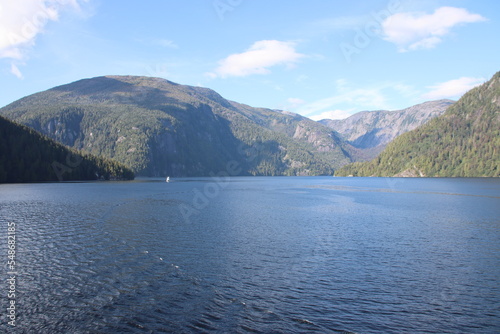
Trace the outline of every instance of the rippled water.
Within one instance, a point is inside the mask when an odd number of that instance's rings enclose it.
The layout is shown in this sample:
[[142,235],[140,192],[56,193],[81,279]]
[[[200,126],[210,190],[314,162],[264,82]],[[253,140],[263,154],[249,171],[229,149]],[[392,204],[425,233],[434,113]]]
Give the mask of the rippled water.
[[[500,179],[409,179],[298,177],[257,178],[243,177],[229,179],[179,179],[167,184],[161,180],[140,180],[132,182],[112,182],[0,185],[1,258],[4,270],[7,260],[7,224],[15,222],[16,229],[16,329],[7,324],[8,283],[2,285],[0,332],[37,333],[280,333],[316,332],[327,333],[500,333]],[[2,283],[9,278],[3,271]]]

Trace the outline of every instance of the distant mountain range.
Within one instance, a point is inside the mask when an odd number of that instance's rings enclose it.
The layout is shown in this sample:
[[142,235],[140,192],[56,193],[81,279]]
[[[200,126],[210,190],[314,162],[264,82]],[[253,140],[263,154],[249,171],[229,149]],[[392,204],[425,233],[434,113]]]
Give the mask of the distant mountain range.
[[[22,98],[1,109],[0,114],[14,121],[25,125],[70,148],[117,161],[133,170],[139,176],[206,176],[222,173],[237,175],[327,175],[358,174],[352,166],[367,166],[357,164],[338,170],[353,162],[369,160],[374,157],[392,140],[405,132],[444,117],[443,111],[458,108],[449,100],[428,102],[399,111],[362,112],[340,121],[328,120],[317,122],[290,112],[252,107],[225,99],[213,90],[177,84],[164,79],[134,76],[106,76],[80,80]],[[386,156],[390,144],[378,160]],[[478,134],[482,139],[483,133],[478,130]],[[393,175],[403,171],[395,171]]]
[[242,175],[332,175],[335,169],[356,160],[358,150],[341,139],[337,132],[323,125],[296,114],[260,108],[256,108],[226,100],[214,91],[206,88],[180,85],[163,79],[132,76],[107,76],[82,80],[28,96],[0,109],[0,113],[10,119],[28,126],[67,146],[116,160],[132,168],[138,175],[155,176],[200,176],[227,171],[229,165],[238,167],[233,172]]
[[500,177],[500,71],[486,83],[469,91],[442,115],[433,119],[415,130],[403,134],[392,141],[378,157],[368,162],[351,164],[335,172],[336,176],[390,176],[469,177]]
[[34,130],[25,126],[14,123],[0,116],[0,183],[36,182],[45,181],[60,181],[110,179],[128,180],[134,178],[133,172],[121,164],[107,159],[96,157],[70,149],[40,134]]
[[343,139],[352,145],[364,151],[366,160],[370,160],[377,156],[386,146],[390,142],[395,138],[403,133],[410,131],[427,122],[433,118],[443,114],[446,110],[455,101],[447,100],[439,100],[419,104],[402,110],[392,111],[367,111],[359,112],[343,120],[334,120],[324,119],[319,122],[333,129],[342,135]]

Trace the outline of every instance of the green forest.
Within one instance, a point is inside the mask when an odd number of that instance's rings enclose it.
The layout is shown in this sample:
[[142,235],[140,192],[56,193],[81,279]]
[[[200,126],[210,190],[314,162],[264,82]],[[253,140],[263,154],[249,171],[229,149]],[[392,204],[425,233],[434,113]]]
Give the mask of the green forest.
[[93,156],[89,154],[70,149],[25,126],[14,123],[0,116],[0,183],[40,182],[47,181],[104,180],[129,180],[134,178],[134,173],[122,164],[112,160]]
[[55,180],[132,179],[134,173],[144,176],[207,176],[225,170],[228,162],[237,162],[243,175],[270,175],[402,176],[453,177],[475,177],[500,176],[499,148],[500,144],[500,76],[498,72],[490,81],[468,92],[442,115],[431,120],[415,130],[402,134],[394,140],[374,159],[368,162],[350,162],[366,160],[366,152],[351,145],[336,132],[324,125],[296,114],[261,108],[256,108],[226,100],[214,91],[205,88],[180,85],[162,79],[130,76],[109,76],[82,80],[28,96],[0,109],[0,114],[28,127],[19,127],[2,118],[2,131],[0,175],[1,182],[22,182]]
[[367,162],[350,164],[336,171],[334,176],[415,176],[438,177],[500,177],[500,71],[492,79],[484,84],[469,91],[455,104],[448,109],[443,115],[434,119],[414,130],[401,135],[388,145],[384,151],[374,160]]
[[205,88],[180,85],[162,79],[128,76],[110,76],[82,80],[28,96],[0,109],[0,114],[19,123],[26,125],[69,147],[95,155],[119,161],[141,176],[205,176],[225,170],[228,162],[235,161],[241,166],[241,175],[332,175],[335,169],[352,161],[351,155],[357,151],[342,140],[334,131],[323,125],[296,114],[288,114],[262,108],[255,108],[226,100],[214,91]]

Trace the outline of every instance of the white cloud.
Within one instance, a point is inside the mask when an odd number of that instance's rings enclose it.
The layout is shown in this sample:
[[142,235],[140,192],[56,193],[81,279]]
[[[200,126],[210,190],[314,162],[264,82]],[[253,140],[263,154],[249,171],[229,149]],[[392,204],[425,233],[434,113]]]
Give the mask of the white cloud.
[[452,80],[428,87],[432,89],[431,91],[423,95],[423,98],[433,100],[448,98],[458,98],[465,93],[471,89],[485,82],[484,78],[463,77],[458,79]]
[[433,48],[440,43],[445,35],[449,34],[451,29],[456,26],[461,24],[479,22],[487,19],[478,14],[473,14],[462,8],[448,7],[440,7],[432,14],[415,13],[411,12],[407,13],[397,13],[387,18],[382,24],[384,39],[397,45],[400,52],[403,52],[420,49],[428,49]]
[[[331,97],[318,100],[307,104],[300,108],[296,112],[302,115],[310,117],[316,117],[315,115],[319,113],[331,112],[331,110],[339,110],[338,105],[351,106],[355,106],[359,112],[364,109],[372,110],[379,109],[387,109],[387,101],[385,96],[382,92],[383,87],[378,88],[363,88],[341,91],[336,95]],[[347,111],[354,111],[354,108],[346,108]]]
[[294,66],[297,61],[305,55],[295,52],[295,44],[290,42],[285,42],[274,40],[265,40],[256,42],[245,52],[231,55],[219,62],[219,66],[213,72],[208,74],[211,78],[219,77],[223,78],[233,76],[237,76],[241,77],[256,74],[267,74],[271,72],[268,68],[279,65],[286,65],[288,68]]
[[179,47],[174,41],[166,39],[155,39],[154,41],[153,39],[153,44],[157,45],[161,47],[174,49],[178,49]]
[[286,102],[279,105],[275,106],[275,109],[287,111],[294,110],[307,102],[302,99],[293,97],[286,99]]
[[17,78],[22,79],[24,78],[22,74],[16,64],[12,63],[11,66],[11,73],[17,77]]
[[369,86],[361,87],[348,82],[344,79],[339,79],[335,81],[335,87],[336,95],[299,105],[294,109],[289,110],[315,120],[320,119],[342,119],[350,116],[359,111],[372,110],[394,110],[392,103],[395,95],[409,99],[414,98],[417,94],[420,95],[413,87],[397,82],[380,82],[373,86]]
[[[26,55],[27,50],[35,44],[36,36],[43,32],[44,28],[49,21],[57,21],[61,10],[66,7],[80,8],[76,0],[18,0],[16,1],[3,1],[0,10],[0,58],[6,58],[16,60],[22,60]],[[11,65],[11,72],[18,77],[23,76],[18,68],[13,62]]]
[[347,118],[352,115],[355,110],[354,109],[344,110],[338,110],[340,109],[336,110],[326,111],[320,114],[316,115],[310,117],[310,119],[317,121],[321,120],[326,119],[338,120]]

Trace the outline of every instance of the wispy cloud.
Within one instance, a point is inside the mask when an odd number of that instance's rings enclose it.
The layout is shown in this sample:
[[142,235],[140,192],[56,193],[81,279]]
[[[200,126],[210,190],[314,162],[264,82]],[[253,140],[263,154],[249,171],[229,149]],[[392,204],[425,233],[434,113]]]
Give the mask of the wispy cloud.
[[382,24],[384,39],[397,45],[400,52],[411,51],[421,49],[428,49],[433,48],[442,42],[443,37],[449,34],[452,28],[461,24],[479,22],[487,20],[482,15],[470,13],[467,9],[451,7],[441,7],[431,14],[418,13],[410,12],[394,14],[387,18]]
[[25,78],[24,77],[23,75],[16,64],[12,63],[11,64],[11,68],[10,72],[18,78],[21,79]]
[[293,97],[289,98],[288,98],[285,103],[282,104],[277,106],[276,109],[280,109],[282,110],[289,111],[294,110],[298,108],[306,103],[307,102],[302,99]]
[[336,82],[337,95],[304,104],[297,109],[292,111],[311,118],[311,119],[336,118],[345,118],[351,115],[355,112],[365,110],[386,109],[390,109],[387,97],[384,91],[389,88],[393,89],[394,84],[381,84],[375,87],[356,88],[350,86],[346,80],[340,79]]
[[77,0],[24,0],[20,1],[2,1],[0,11],[0,58],[12,59],[11,68],[11,72],[18,77],[23,77],[15,62],[24,59],[30,47],[34,46],[36,37],[45,30],[43,29],[49,21],[58,21],[60,11],[67,7],[73,8],[78,10],[79,6]]
[[165,48],[176,49],[180,48],[179,47],[175,42],[169,39],[166,39],[161,38],[157,39],[150,39],[146,41],[145,42],[153,45]]
[[177,44],[170,40],[164,39],[160,39],[155,41],[157,45],[167,48],[171,48],[175,49],[179,48]]
[[257,74],[266,74],[270,73],[270,68],[279,65],[284,65],[288,67],[293,67],[304,55],[296,52],[294,43],[274,40],[262,40],[254,43],[249,49],[242,53],[233,54],[224,59],[219,62],[219,66],[211,73],[207,74],[213,78],[219,77],[224,78],[233,76],[242,77]]
[[485,78],[461,77],[461,78],[437,84],[433,86],[427,87],[432,90],[422,96],[424,99],[434,100],[448,98],[452,99],[461,97],[465,93],[471,89],[485,82]]
[[353,109],[346,110],[342,110],[338,109],[339,110],[333,110],[324,112],[320,114],[309,117],[313,120],[317,121],[321,120],[326,119],[338,120],[347,118],[352,115],[355,110]]

